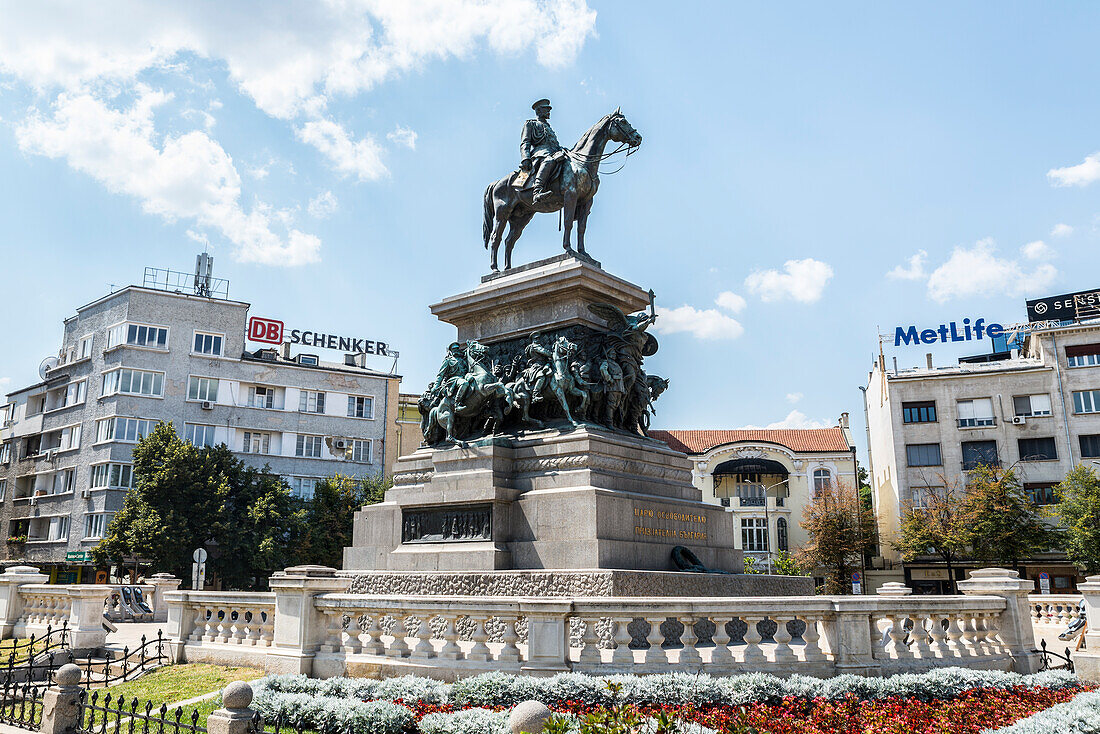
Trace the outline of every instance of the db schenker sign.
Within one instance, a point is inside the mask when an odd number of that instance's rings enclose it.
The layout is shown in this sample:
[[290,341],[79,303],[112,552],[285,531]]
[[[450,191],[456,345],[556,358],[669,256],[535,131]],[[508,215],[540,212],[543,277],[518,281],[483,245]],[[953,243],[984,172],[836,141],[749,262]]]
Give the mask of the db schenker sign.
[[358,354],[373,354],[383,356],[396,356],[396,352],[391,351],[388,343],[369,339],[342,336],[316,331],[294,329],[287,331],[282,321],[259,317],[249,317],[247,334],[248,340],[277,345],[285,343],[329,349]]

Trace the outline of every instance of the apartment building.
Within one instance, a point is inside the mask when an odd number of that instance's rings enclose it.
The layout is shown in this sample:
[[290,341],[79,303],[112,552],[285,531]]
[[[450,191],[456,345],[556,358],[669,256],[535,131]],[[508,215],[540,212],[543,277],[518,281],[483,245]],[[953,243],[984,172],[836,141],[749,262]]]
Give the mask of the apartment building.
[[[900,567],[900,560],[890,544],[907,506],[921,506],[930,492],[965,486],[967,472],[980,464],[1012,467],[1030,496],[1041,506],[1054,503],[1053,489],[1075,465],[1100,462],[1100,319],[1090,318],[1032,324],[1017,342],[1017,347],[937,367],[929,353],[924,366],[906,369],[888,368],[883,357],[874,364],[866,393],[872,478],[886,564]],[[1052,592],[1071,592],[1083,578],[1062,553],[1052,552],[1027,560],[1023,570],[1031,579],[1048,572]],[[946,567],[931,556],[904,565],[898,577],[919,591],[939,594],[950,586]],[[955,571],[963,579],[967,564]]]
[[740,530],[728,542],[763,567],[777,550],[795,552],[809,540],[800,522],[814,492],[836,484],[849,487],[857,486],[855,451],[845,412],[835,428],[813,429],[653,430],[650,435],[687,454],[693,463],[693,484],[703,492],[703,501],[724,507],[737,516],[735,527]]
[[250,304],[214,295],[196,282],[192,293],[177,287],[129,286],[83,306],[65,322],[59,355],[42,363],[41,381],[10,393],[0,411],[0,521],[8,539],[0,554],[45,568],[59,581],[86,580],[90,549],[98,542],[134,480],[130,453],[134,444],[161,421],[171,421],[181,436],[199,446],[225,444],[245,462],[281,474],[296,494],[309,498],[318,479],[338,473],[359,477],[390,472],[399,451],[395,415],[400,377],[364,367],[362,355],[347,355],[342,363],[323,360],[319,350],[291,355],[290,346],[251,348],[245,341]]

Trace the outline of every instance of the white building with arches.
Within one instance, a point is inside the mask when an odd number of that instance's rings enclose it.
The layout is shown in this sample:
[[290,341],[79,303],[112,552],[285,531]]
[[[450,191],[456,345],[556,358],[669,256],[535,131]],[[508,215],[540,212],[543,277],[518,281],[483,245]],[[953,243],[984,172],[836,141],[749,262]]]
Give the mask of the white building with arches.
[[855,450],[845,412],[835,428],[813,429],[653,430],[650,435],[687,454],[693,462],[693,482],[703,492],[703,501],[725,507],[736,515],[735,536],[729,539],[730,545],[765,566],[770,555],[780,550],[795,552],[809,539],[799,523],[814,491],[834,483],[852,487],[857,485]]

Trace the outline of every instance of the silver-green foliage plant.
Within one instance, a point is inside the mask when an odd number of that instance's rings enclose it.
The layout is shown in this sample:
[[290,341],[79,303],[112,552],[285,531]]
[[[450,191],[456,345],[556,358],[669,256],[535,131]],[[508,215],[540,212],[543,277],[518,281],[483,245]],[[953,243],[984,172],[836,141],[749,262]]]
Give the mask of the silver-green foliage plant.
[[993,730],[986,730],[986,734],[1093,734],[1100,731],[1100,692],[1092,691],[1080,693],[1068,702],[1056,705],[1020,720],[1011,725]]

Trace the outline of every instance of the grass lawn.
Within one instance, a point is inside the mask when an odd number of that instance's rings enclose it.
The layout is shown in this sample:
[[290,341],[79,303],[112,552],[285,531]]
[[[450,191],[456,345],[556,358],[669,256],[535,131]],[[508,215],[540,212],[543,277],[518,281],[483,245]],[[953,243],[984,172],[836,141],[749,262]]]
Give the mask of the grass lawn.
[[241,680],[252,680],[263,676],[263,671],[251,668],[218,666],[209,664],[184,664],[163,666],[135,680],[111,685],[107,690],[112,694],[112,698],[122,695],[128,700],[135,697],[142,701],[150,701],[157,705],[185,700],[223,689],[230,682]]

